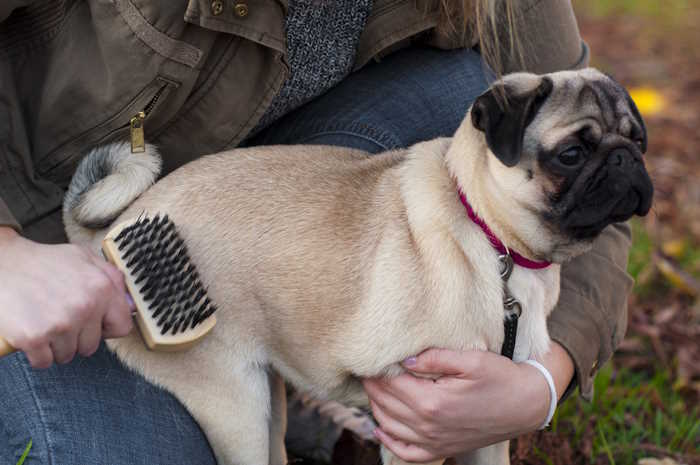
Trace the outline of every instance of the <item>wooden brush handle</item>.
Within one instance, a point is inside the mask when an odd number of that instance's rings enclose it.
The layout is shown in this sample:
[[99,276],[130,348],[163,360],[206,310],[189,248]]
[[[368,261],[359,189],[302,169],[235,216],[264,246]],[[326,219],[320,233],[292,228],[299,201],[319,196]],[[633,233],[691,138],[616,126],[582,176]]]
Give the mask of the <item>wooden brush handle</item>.
[[10,344],[5,339],[0,336],[0,357],[4,357],[18,350],[15,348]]

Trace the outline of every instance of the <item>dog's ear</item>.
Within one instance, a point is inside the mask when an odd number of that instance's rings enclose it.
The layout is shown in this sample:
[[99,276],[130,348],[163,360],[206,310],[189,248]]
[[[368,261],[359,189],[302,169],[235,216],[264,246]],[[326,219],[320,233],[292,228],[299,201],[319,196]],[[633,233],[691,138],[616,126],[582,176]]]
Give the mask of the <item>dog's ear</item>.
[[508,167],[514,166],[520,161],[525,129],[534,118],[537,112],[552,90],[554,82],[548,77],[542,77],[540,84],[531,90],[519,93],[513,85],[498,83],[476,99],[472,107],[471,116],[474,127],[485,133],[487,145],[494,154]]
[[633,115],[637,121],[640,127],[641,134],[637,134],[632,136],[637,136],[640,142],[640,149],[642,153],[646,153],[648,143],[646,126],[642,117],[634,101],[625,89],[625,97],[628,105]]
[[643,154],[647,152],[647,146],[648,142],[646,125],[635,103],[624,86],[611,75],[606,73],[605,76],[611,80],[621,91],[624,95],[627,104],[633,116],[639,125],[639,129],[635,128],[633,130],[634,132],[631,136],[639,141],[640,145],[640,149]]

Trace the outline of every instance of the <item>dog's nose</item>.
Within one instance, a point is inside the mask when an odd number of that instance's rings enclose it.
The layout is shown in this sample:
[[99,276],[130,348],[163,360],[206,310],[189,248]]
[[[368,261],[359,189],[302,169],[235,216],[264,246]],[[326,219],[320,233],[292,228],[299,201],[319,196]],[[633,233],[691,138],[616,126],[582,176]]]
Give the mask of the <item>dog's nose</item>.
[[615,147],[609,154],[607,158],[607,164],[620,167],[630,166],[639,161],[638,157],[631,151],[625,147]]

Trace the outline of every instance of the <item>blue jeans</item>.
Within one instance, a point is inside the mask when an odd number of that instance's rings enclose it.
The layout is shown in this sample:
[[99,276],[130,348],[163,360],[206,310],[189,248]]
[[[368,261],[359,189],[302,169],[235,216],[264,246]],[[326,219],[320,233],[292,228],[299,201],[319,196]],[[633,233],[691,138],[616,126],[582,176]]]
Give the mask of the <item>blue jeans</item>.
[[[31,438],[33,445],[25,464],[80,465],[160,464],[177,465],[214,465],[215,460],[205,437],[195,421],[175,398],[122,366],[103,344],[96,354],[88,358],[78,357],[67,365],[57,365],[45,370],[32,370],[23,354],[17,353],[0,360],[0,465],[15,465]],[[290,114],[247,141],[246,145],[307,143],[349,146],[375,153],[454,133],[474,98],[487,87],[487,79],[478,54],[467,50],[445,52],[424,48],[410,48],[396,53],[353,74],[329,92]]]

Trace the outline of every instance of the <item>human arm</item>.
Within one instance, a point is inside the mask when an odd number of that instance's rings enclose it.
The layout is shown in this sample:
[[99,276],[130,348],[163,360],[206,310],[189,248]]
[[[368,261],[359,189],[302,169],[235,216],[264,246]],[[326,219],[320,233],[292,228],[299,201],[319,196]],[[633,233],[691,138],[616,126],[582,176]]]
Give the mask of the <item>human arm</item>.
[[22,237],[12,227],[0,226],[0,331],[0,335],[16,348],[23,351],[34,368],[46,368],[54,362],[67,363],[77,353],[86,356],[95,353],[101,338],[126,336],[132,328],[131,304],[127,301],[123,275],[114,267],[85,249],[71,244],[48,245],[36,243]]
[[0,228],[5,227],[10,227],[16,231],[20,231],[20,226],[16,219],[11,212],[1,197],[0,199]]

